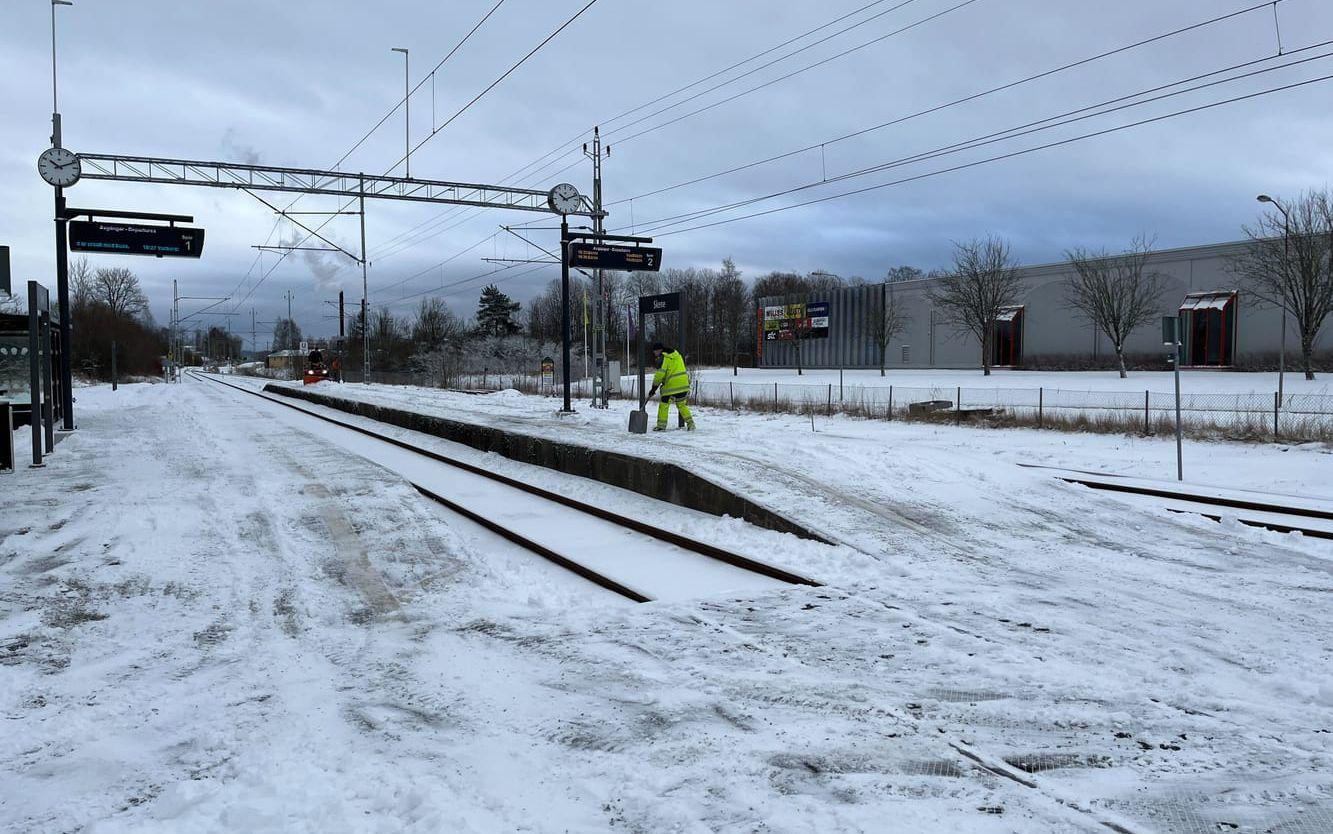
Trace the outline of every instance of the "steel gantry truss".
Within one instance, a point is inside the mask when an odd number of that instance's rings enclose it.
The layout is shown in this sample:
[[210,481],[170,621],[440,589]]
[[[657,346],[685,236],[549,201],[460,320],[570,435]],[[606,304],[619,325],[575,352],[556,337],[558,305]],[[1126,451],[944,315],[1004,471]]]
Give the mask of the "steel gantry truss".
[[[344,172],[245,164],[86,153],[78,153],[83,179],[197,186],[336,196],[348,198],[373,198],[515,210],[556,214],[548,204],[548,191],[496,185],[430,180]],[[585,197],[582,209],[570,214],[593,217],[596,213]]]
[[[224,188],[246,191],[312,235],[361,265],[363,289],[362,302],[363,382],[369,383],[368,266],[365,237],[365,202],[367,198],[525,211],[562,215],[562,225],[570,215],[599,219],[606,216],[601,207],[579,194],[577,210],[560,212],[550,202],[552,191],[494,185],[248,164],[85,153],[77,153],[82,179]],[[331,214],[354,213],[360,215],[360,256],[347,251],[257,195],[255,191],[280,192],[341,197],[360,203],[358,212],[337,211]],[[63,225],[66,221],[63,197],[57,191],[58,259],[64,250]],[[565,345],[566,369],[568,365],[568,325],[566,321]],[[65,282],[65,266],[58,264],[59,279]]]

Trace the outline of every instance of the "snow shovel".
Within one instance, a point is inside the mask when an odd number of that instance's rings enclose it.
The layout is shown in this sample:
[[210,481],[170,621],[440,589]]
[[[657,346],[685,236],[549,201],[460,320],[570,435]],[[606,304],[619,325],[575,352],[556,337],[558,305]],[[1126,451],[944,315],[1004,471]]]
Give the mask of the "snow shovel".
[[646,409],[641,408],[630,412],[628,428],[630,433],[645,434],[647,431],[648,415]]
[[646,409],[646,402],[656,393],[657,387],[655,385],[649,393],[647,398],[641,401],[639,409],[631,411],[629,419],[628,429],[630,433],[643,434],[647,433],[647,427],[648,417]]

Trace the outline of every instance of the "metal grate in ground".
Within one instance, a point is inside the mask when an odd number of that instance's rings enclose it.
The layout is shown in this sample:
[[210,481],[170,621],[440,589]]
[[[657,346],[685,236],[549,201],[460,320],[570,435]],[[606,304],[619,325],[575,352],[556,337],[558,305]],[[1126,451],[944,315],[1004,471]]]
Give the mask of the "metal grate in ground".
[[1239,792],[1229,788],[1215,794],[1169,791],[1150,796],[1102,800],[1094,804],[1119,813],[1158,834],[1330,834],[1333,830],[1333,797],[1313,798],[1308,793]]

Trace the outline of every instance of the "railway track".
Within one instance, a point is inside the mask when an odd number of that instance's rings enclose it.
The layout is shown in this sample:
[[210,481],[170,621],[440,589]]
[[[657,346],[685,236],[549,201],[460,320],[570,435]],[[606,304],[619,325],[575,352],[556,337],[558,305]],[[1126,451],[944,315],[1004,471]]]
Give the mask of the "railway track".
[[1306,536],[1323,539],[1333,539],[1333,504],[1303,497],[1204,487],[1032,464],[1019,464],[1027,468],[1047,470],[1060,480],[1126,496],[1139,497],[1173,512],[1197,514],[1219,522],[1226,518],[1232,518],[1243,524],[1283,533],[1298,532]]
[[264,402],[261,408],[282,421],[329,441],[403,476],[419,493],[531,553],[623,597],[638,602],[688,598],[727,591],[760,591],[791,585],[820,586],[814,580],[714,545],[551,491],[383,433],[253,389],[193,371],[191,377],[245,394]]

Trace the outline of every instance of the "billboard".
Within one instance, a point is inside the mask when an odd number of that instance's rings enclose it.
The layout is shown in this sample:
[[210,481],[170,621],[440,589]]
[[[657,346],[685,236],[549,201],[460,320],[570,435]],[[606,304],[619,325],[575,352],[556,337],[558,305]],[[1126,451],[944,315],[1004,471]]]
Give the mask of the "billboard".
[[799,339],[820,339],[829,337],[830,315],[830,306],[828,301],[811,302],[761,307],[763,338],[767,341],[793,341]]

